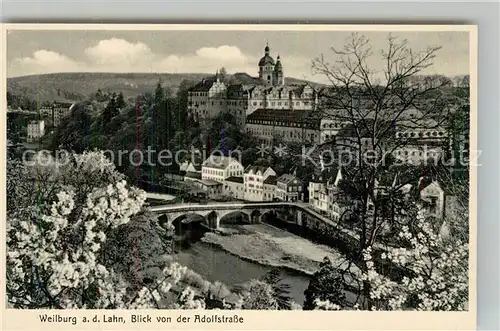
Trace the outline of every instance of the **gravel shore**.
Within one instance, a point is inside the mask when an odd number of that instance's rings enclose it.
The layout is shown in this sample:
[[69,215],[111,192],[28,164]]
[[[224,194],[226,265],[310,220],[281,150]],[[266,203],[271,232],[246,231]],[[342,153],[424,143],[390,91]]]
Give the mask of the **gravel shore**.
[[[301,237],[266,224],[250,224],[246,225],[234,225],[228,226],[218,233],[207,232],[202,240],[207,243],[213,244],[230,253],[240,257],[260,264],[291,269],[310,275],[312,275],[318,268],[321,261],[327,256],[337,265],[347,266],[347,261],[341,254],[331,247],[314,243]],[[358,273],[359,269],[351,265],[351,272]]]

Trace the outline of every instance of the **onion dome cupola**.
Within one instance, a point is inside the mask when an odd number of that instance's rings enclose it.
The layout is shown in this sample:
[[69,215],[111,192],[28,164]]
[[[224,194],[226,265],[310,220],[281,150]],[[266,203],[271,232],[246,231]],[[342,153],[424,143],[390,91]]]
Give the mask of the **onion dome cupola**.
[[259,64],[259,77],[262,82],[267,85],[272,85],[273,83],[274,71],[275,63],[274,59],[270,56],[270,49],[267,43],[266,44],[265,51],[265,55],[260,59]]
[[266,43],[265,51],[265,55],[261,58],[259,62],[259,66],[273,65],[273,66],[275,65],[275,61],[274,60],[270,55],[270,49],[268,45]]
[[280,62],[280,57],[278,54],[277,59],[274,69],[275,72],[281,72],[283,68],[282,67],[281,60]]

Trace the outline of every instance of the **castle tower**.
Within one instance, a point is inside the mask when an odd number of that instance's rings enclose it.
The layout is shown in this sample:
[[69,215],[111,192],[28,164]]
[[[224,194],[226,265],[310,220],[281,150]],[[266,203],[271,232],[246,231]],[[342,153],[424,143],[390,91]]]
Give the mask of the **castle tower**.
[[273,85],[284,85],[284,79],[283,68],[280,59],[280,55],[278,54],[276,63],[274,69],[273,81]]
[[259,64],[259,77],[264,84],[266,84],[273,85],[273,81],[275,64],[274,60],[270,55],[270,49],[267,43],[266,44],[265,51],[265,55],[260,59]]

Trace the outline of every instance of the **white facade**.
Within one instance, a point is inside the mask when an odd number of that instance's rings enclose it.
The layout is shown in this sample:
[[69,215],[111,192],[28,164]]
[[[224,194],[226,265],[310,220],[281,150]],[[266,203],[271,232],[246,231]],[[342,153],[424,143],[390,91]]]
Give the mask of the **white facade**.
[[326,184],[319,182],[315,182],[311,181],[308,186],[309,194],[309,203],[312,208],[323,213],[328,213],[330,208],[329,200],[329,196],[326,188]]
[[276,198],[282,201],[291,202],[295,202],[303,199],[302,185],[304,184],[295,176],[288,174],[284,174],[277,179],[276,192]]
[[264,189],[263,196],[263,201],[274,201],[274,200],[276,196],[276,184],[264,182],[263,189]]
[[42,120],[38,121],[32,121],[28,123],[27,128],[27,136],[28,140],[32,141],[33,140],[39,139],[44,136],[45,132],[45,122]]
[[244,176],[245,196],[245,200],[250,201],[265,201],[264,196],[264,182],[267,177],[276,175],[275,171],[272,168],[268,167],[249,166],[245,171]]
[[231,157],[211,155],[208,159],[203,162],[202,167],[202,174],[201,172],[202,179],[206,179],[215,181],[223,183],[226,178],[233,177],[239,177],[243,176],[244,169],[240,162],[235,159]]
[[67,103],[54,103],[53,108],[53,124],[55,127],[59,126],[59,125],[63,119],[71,115],[71,113],[75,104]]
[[235,199],[244,200],[245,198],[245,194],[244,185],[243,181],[241,177],[231,177],[227,179],[224,181],[223,192],[225,195]]
[[343,180],[342,171],[343,170],[339,169],[335,178],[334,181],[324,181],[319,178],[319,180],[313,180],[308,184],[309,196],[309,204],[311,208],[323,214],[325,214],[335,220],[339,220],[341,213],[342,215],[343,210],[338,200],[338,195],[337,197],[339,183]]

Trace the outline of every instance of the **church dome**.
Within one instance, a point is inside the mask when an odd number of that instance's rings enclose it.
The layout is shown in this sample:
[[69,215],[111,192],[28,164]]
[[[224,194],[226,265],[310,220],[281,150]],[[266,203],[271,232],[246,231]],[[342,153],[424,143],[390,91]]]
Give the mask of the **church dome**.
[[272,65],[276,64],[275,63],[273,58],[268,54],[266,54],[261,58],[259,62],[259,66]]

